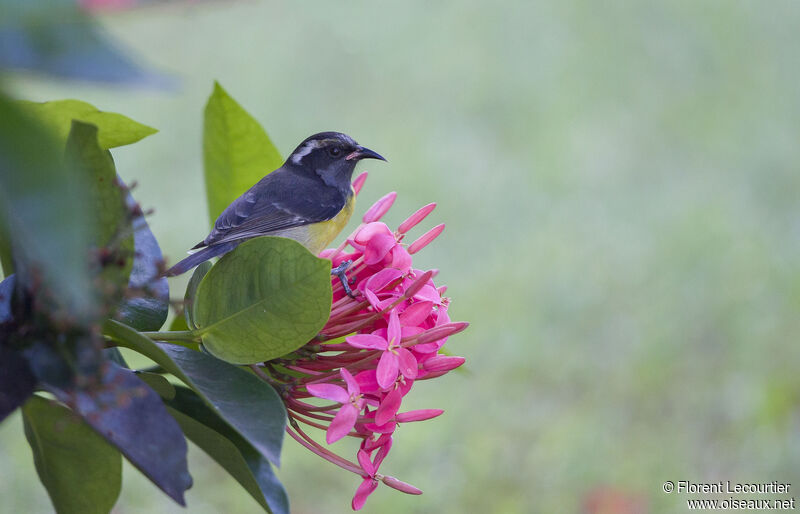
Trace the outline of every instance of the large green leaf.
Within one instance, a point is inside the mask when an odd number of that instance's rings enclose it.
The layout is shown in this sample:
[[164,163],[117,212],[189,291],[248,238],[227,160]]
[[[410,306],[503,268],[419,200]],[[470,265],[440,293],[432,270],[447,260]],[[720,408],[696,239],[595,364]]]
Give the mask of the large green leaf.
[[216,413],[207,406],[200,397],[191,390],[181,387],[176,387],[172,398],[167,399],[168,410],[177,420],[186,436],[215,460],[266,510],[275,514],[289,514],[288,496],[282,485],[274,474],[268,461],[245,439],[235,431]]
[[153,128],[139,123],[121,114],[101,111],[89,103],[72,99],[44,102],[20,101],[17,102],[24,112],[34,117],[49,129],[53,131],[59,140],[66,140],[70,131],[72,120],[77,120],[94,125],[98,130],[97,138],[99,145],[102,149],[108,149],[134,143],[158,131]]
[[205,108],[203,146],[205,178],[210,221],[212,225],[216,219],[226,207],[268,173],[281,166],[283,161],[279,153],[260,124],[241,107],[217,82]]
[[71,168],[63,159],[63,146],[58,144],[48,131],[40,127],[23,114],[12,102],[0,96],[0,224],[4,225],[0,232],[9,238],[0,242],[4,249],[0,253],[7,254],[9,247],[13,256],[18,285],[32,292],[42,305],[46,305],[50,316],[80,322],[94,317],[92,289],[90,285],[87,252],[93,233],[87,188],[82,175]]
[[66,154],[84,174],[84,180],[88,187],[91,208],[94,213],[95,223],[95,247],[107,252],[100,260],[102,277],[116,286],[116,298],[104,298],[106,304],[115,303],[121,297],[129,278],[134,250],[134,241],[131,217],[125,203],[126,193],[116,181],[117,173],[110,152],[101,148],[98,143],[98,129],[93,125],[73,120],[66,144]]
[[214,355],[229,362],[243,364],[261,362],[281,356],[304,345],[319,332],[329,318],[331,303],[330,261],[316,257],[298,242],[286,238],[267,236],[246,241],[220,259],[200,282],[192,310],[192,318],[205,347]]
[[121,454],[90,428],[77,416],[67,408],[38,396],[32,396],[22,408],[25,434],[31,447],[37,472],[51,499],[58,514],[74,513],[79,514],[107,514],[118,499],[121,487]]
[[104,333],[120,345],[133,350],[147,357],[192,388],[229,426],[272,462],[279,465],[286,418],[285,406],[273,388],[249,372],[203,353],[175,345],[157,344],[129,327],[114,321],[108,321],[104,327]]

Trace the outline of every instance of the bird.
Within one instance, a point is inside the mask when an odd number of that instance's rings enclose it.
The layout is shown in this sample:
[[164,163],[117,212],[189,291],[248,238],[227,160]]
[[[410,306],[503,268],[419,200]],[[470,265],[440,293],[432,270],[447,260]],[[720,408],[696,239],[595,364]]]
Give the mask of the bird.
[[[280,167],[265,176],[235,200],[220,214],[208,236],[189,251],[190,255],[167,270],[164,275],[168,277],[179,275],[210,259],[229,252],[242,242],[255,237],[268,235],[285,237],[298,241],[316,255],[334,239],[349,221],[354,208],[355,194],[351,184],[352,175],[358,162],[364,159],[387,160],[376,152],[360,145],[348,135],[331,131],[317,133],[303,140]],[[340,268],[332,271],[347,285],[342,275],[344,271]]]

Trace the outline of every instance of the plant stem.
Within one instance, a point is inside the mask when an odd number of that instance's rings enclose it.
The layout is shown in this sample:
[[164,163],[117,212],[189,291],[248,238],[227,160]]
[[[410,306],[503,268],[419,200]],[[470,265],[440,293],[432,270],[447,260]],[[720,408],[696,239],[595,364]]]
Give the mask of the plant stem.
[[143,335],[151,339],[161,341],[172,341],[195,342],[200,341],[199,336],[195,335],[192,331],[169,331],[161,332],[155,331],[157,332],[139,332]]

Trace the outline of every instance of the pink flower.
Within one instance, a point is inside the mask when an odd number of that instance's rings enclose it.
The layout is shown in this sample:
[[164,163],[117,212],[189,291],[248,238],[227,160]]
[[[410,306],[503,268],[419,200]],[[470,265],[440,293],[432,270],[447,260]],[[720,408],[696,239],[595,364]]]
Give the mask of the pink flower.
[[347,343],[354,347],[359,348],[377,350],[382,350],[376,373],[377,382],[384,389],[388,389],[395,381],[399,373],[410,379],[416,378],[418,367],[416,359],[410,351],[400,346],[401,334],[401,328],[397,310],[391,311],[386,338],[376,335],[379,331],[368,334],[359,334],[346,338]]
[[329,426],[326,437],[326,443],[331,444],[347,435],[354,427],[360,411],[364,403],[358,383],[346,368],[340,368],[340,373],[347,386],[347,390],[332,384],[310,384],[306,385],[308,392],[317,397],[342,403],[341,407]]
[[[348,296],[337,278],[332,279],[333,299],[329,320],[318,336],[302,348],[285,357],[265,363],[263,368],[272,384],[279,383],[291,422],[287,429],[289,435],[312,452],[344,469],[359,475],[362,480],[352,500],[352,509],[359,510],[380,483],[409,494],[422,494],[419,489],[395,478],[380,474],[379,468],[392,447],[392,436],[399,423],[424,421],[443,414],[442,409],[426,409],[401,412],[403,403],[417,381],[436,379],[463,364],[464,358],[441,353],[441,348],[451,336],[464,330],[469,324],[451,321],[449,313],[450,299],[443,296],[447,288],[435,285],[436,270],[423,271],[413,268],[412,256],[442,234],[444,225],[438,225],[421,236],[408,248],[403,241],[407,233],[433,212],[435,204],[427,205],[409,216],[395,232],[380,220],[393,204],[396,194],[390,193],[381,198],[364,215],[362,224],[337,248],[323,251],[319,256],[329,258],[335,267],[346,260],[353,262],[348,271],[355,297]],[[303,426],[326,431],[325,440],[329,445],[347,436],[362,439],[355,462],[334,453],[307,434]],[[362,188],[366,174],[354,181],[356,193]]]

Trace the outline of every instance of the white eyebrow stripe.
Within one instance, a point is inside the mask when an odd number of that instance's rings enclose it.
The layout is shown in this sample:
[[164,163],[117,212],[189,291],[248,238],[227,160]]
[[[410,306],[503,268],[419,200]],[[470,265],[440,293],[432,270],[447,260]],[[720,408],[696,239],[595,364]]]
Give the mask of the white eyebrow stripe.
[[316,140],[313,140],[306,143],[297,151],[293,154],[291,158],[292,162],[299,165],[304,157],[309,154],[313,150],[319,147],[321,142]]

